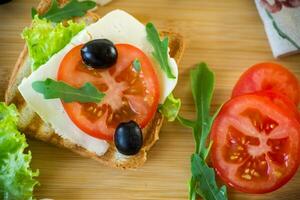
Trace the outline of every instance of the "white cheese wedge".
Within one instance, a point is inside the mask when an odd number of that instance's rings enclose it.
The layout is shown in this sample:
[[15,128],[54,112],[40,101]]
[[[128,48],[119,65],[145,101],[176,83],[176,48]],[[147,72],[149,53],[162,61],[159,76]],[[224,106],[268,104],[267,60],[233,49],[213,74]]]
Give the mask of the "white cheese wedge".
[[[39,69],[32,73],[29,77],[24,79],[18,88],[20,92],[26,101],[39,116],[45,121],[51,124],[57,134],[64,138],[68,139],[72,142],[77,144],[99,155],[103,155],[108,149],[109,145],[106,141],[92,137],[80,130],[70,119],[64,109],[60,100],[58,99],[51,99],[47,100],[43,98],[43,96],[32,89],[32,83],[39,80],[44,80],[47,78],[57,79],[57,72],[61,62],[64,57],[73,47],[87,42],[94,39],[106,38],[115,43],[126,43],[136,46],[152,59],[152,54],[153,48],[146,38],[147,34],[146,33],[145,26],[126,12],[119,10],[115,10],[106,15],[97,22],[87,27],[82,31],[76,35],[68,45],[56,54],[52,56],[46,64],[42,65]],[[160,103],[163,103],[166,98],[173,90],[176,85],[178,77],[178,70],[177,65],[174,59],[169,57],[169,62],[176,79],[169,79],[159,65],[154,65],[160,82],[160,90],[161,94],[160,99]]]

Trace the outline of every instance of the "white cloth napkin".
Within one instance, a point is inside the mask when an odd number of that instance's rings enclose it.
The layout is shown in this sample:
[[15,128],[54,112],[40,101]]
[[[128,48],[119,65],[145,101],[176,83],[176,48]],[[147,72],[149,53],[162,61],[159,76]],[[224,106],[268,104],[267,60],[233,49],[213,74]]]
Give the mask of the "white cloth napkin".
[[255,0],[256,5],[264,25],[267,36],[272,49],[273,54],[275,58],[287,55],[295,54],[300,52],[300,0]]

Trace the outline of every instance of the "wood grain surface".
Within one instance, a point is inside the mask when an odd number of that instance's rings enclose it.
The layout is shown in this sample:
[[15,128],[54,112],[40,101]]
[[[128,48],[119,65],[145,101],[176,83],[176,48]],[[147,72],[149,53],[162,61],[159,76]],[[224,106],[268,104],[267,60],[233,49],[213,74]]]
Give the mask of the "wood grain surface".
[[[99,8],[97,12],[102,15],[113,9],[119,8],[127,11],[144,22],[152,21],[162,30],[169,30],[179,32],[185,37],[187,44],[185,53],[180,66],[180,79],[174,94],[183,100],[182,114],[187,117],[191,117],[195,114],[189,85],[189,71],[193,65],[201,61],[207,62],[216,73],[216,87],[213,105],[213,109],[229,98],[233,85],[241,73],[250,66],[260,61],[275,61],[286,66],[300,77],[300,54],[277,60],[273,59],[263,27],[255,7],[253,0],[151,0],[114,0],[111,4]],[[187,199],[187,185],[190,174],[189,169],[190,157],[194,147],[191,130],[184,128],[178,122],[166,123],[162,127],[160,140],[151,151],[147,163],[140,169],[133,171],[121,171],[102,166],[92,160],[86,159],[65,150],[56,148],[38,141],[29,140],[29,148],[33,154],[32,168],[40,170],[39,180],[41,184],[36,190],[35,194],[38,199],[45,198],[52,198],[57,200],[76,199]],[[14,0],[10,4],[0,5],[0,92],[2,100],[10,74],[24,43],[20,35],[22,29],[30,23],[30,8],[37,5],[38,0]],[[287,185],[275,192],[263,195],[246,195],[229,188],[229,199],[255,200],[275,200],[279,199],[292,200],[300,199],[300,171]]]

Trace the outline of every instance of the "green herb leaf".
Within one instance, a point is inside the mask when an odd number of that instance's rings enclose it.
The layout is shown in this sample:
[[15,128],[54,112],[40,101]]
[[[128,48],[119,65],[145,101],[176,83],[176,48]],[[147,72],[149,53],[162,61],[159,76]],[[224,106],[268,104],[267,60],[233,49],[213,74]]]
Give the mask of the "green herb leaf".
[[[215,175],[213,169],[209,168],[205,162],[211,148],[213,141],[206,142],[210,132],[213,121],[220,109],[212,117],[210,114],[210,108],[214,87],[214,74],[208,67],[205,63],[200,63],[195,69],[191,70],[190,75],[193,98],[195,103],[196,111],[196,120],[189,120],[179,116],[177,118],[181,124],[182,124],[193,129],[193,134],[195,142],[195,153],[192,157],[192,176],[190,180],[189,189],[189,200],[195,200],[198,194],[206,200],[211,200],[218,199],[223,200],[227,199],[226,192],[226,187],[224,186],[219,190],[216,184],[215,179]],[[210,145],[206,146],[207,142]]]
[[34,8],[32,8],[31,11],[31,16],[33,20],[35,17],[35,15],[39,14],[38,13],[36,9]]
[[183,117],[178,114],[177,119],[181,124],[187,127],[191,128],[195,127],[196,122],[188,119],[183,118]]
[[197,154],[193,154],[191,160],[191,167],[192,175],[195,179],[196,185],[195,183],[195,188],[198,194],[206,200],[227,200],[227,196],[226,187],[224,186],[219,189],[215,181],[215,174],[213,169],[208,167],[208,166],[204,160]]
[[26,40],[26,44],[28,48],[30,57],[32,62],[32,71],[38,69],[41,65],[45,63],[56,53],[66,46],[76,34],[80,32],[85,27],[85,23],[75,23],[71,21],[67,21],[67,26],[64,26],[62,23],[54,24],[50,22],[45,19],[40,19],[36,16],[33,21],[31,27],[25,28],[21,36]]
[[96,3],[92,1],[83,1],[81,2],[77,0],[70,0],[67,4],[62,7],[59,6],[56,0],[51,0],[51,5],[49,9],[45,14],[39,15],[40,18],[45,18],[53,22],[61,22],[61,21],[69,19],[73,17],[82,16],[89,10],[95,7]]
[[212,98],[214,87],[214,75],[212,71],[208,67],[205,63],[200,63],[195,69],[191,70],[190,75],[192,92],[195,104],[196,104],[197,123],[199,126],[195,128],[199,129],[196,134],[202,133],[199,141],[196,141],[198,147],[195,151],[203,156],[207,150],[205,146],[207,137],[210,131],[211,126],[212,122],[212,118],[210,115],[210,106]]
[[169,63],[168,54],[168,39],[167,37],[165,38],[161,41],[158,32],[155,27],[152,23],[147,23],[146,26],[147,38],[148,40],[152,45],[154,49],[153,56],[157,61],[160,65],[163,70],[167,75],[168,78],[174,79],[176,78],[173,74]]
[[181,105],[181,101],[180,99],[176,99],[172,93],[166,98],[164,104],[159,107],[159,111],[166,117],[168,121],[174,121],[176,118],[179,112]]
[[73,87],[65,83],[60,81],[56,81],[48,78],[44,81],[36,81],[32,83],[32,86],[35,91],[39,93],[43,94],[44,98],[46,99],[50,99],[59,98],[68,103],[69,102],[79,102],[84,103],[91,102],[98,103],[104,98],[105,94],[100,92],[97,88],[90,83],[85,83],[82,87],[78,88]]
[[16,107],[12,104],[13,105],[8,106],[3,103],[0,103],[0,199],[8,200],[13,199],[21,199],[28,200],[33,198],[33,192],[34,188],[38,183],[34,178],[38,176],[38,171],[34,172],[30,169],[31,155],[30,150],[25,153],[25,149],[29,146],[27,145],[25,136],[17,130],[18,115]]
[[135,70],[135,71],[139,73],[141,70],[141,65],[140,61],[136,58],[136,60],[135,58],[132,64]]

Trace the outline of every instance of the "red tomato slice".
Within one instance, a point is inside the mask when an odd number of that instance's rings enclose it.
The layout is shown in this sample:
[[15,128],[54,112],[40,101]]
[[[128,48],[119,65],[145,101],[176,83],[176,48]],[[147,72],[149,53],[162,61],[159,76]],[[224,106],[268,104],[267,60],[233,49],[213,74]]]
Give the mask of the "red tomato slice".
[[249,193],[264,193],[273,191],[288,182],[295,173],[299,164],[300,142],[300,125],[294,117],[267,98],[253,94],[249,94],[233,98],[224,105],[213,124],[211,132],[211,138],[213,142],[211,153],[212,164],[223,181],[241,191]]
[[[80,103],[76,102],[68,103],[63,103],[65,110],[73,122],[82,130],[86,133],[94,137],[108,140],[112,140],[117,125],[122,122],[133,120],[137,122],[143,129],[152,118],[157,110],[159,98],[159,84],[157,76],[153,66],[150,60],[142,51],[135,47],[127,44],[117,44],[118,58],[116,64],[108,69],[96,69],[88,68],[82,61],[80,51],[83,45],[76,46],[65,56],[61,63],[58,73],[58,79],[67,83],[75,87],[81,87],[84,83],[89,82],[93,84],[101,91],[105,93],[104,99],[99,103]],[[139,60],[141,64],[141,69],[139,73],[134,69],[132,64],[135,59]]]
[[255,91],[270,90],[274,90],[285,95],[291,99],[297,106],[300,100],[300,87],[298,79],[288,70],[282,66],[278,64],[272,63],[260,63],[253,66],[246,71],[242,75],[239,79],[234,88],[232,94],[232,98],[243,94],[257,92]]
[[295,118],[300,122],[300,114],[297,107],[296,106],[289,98],[275,91],[271,90],[266,90],[268,91],[261,91],[253,93],[254,94],[264,97],[270,100],[278,106],[280,107],[291,114],[291,116]]

